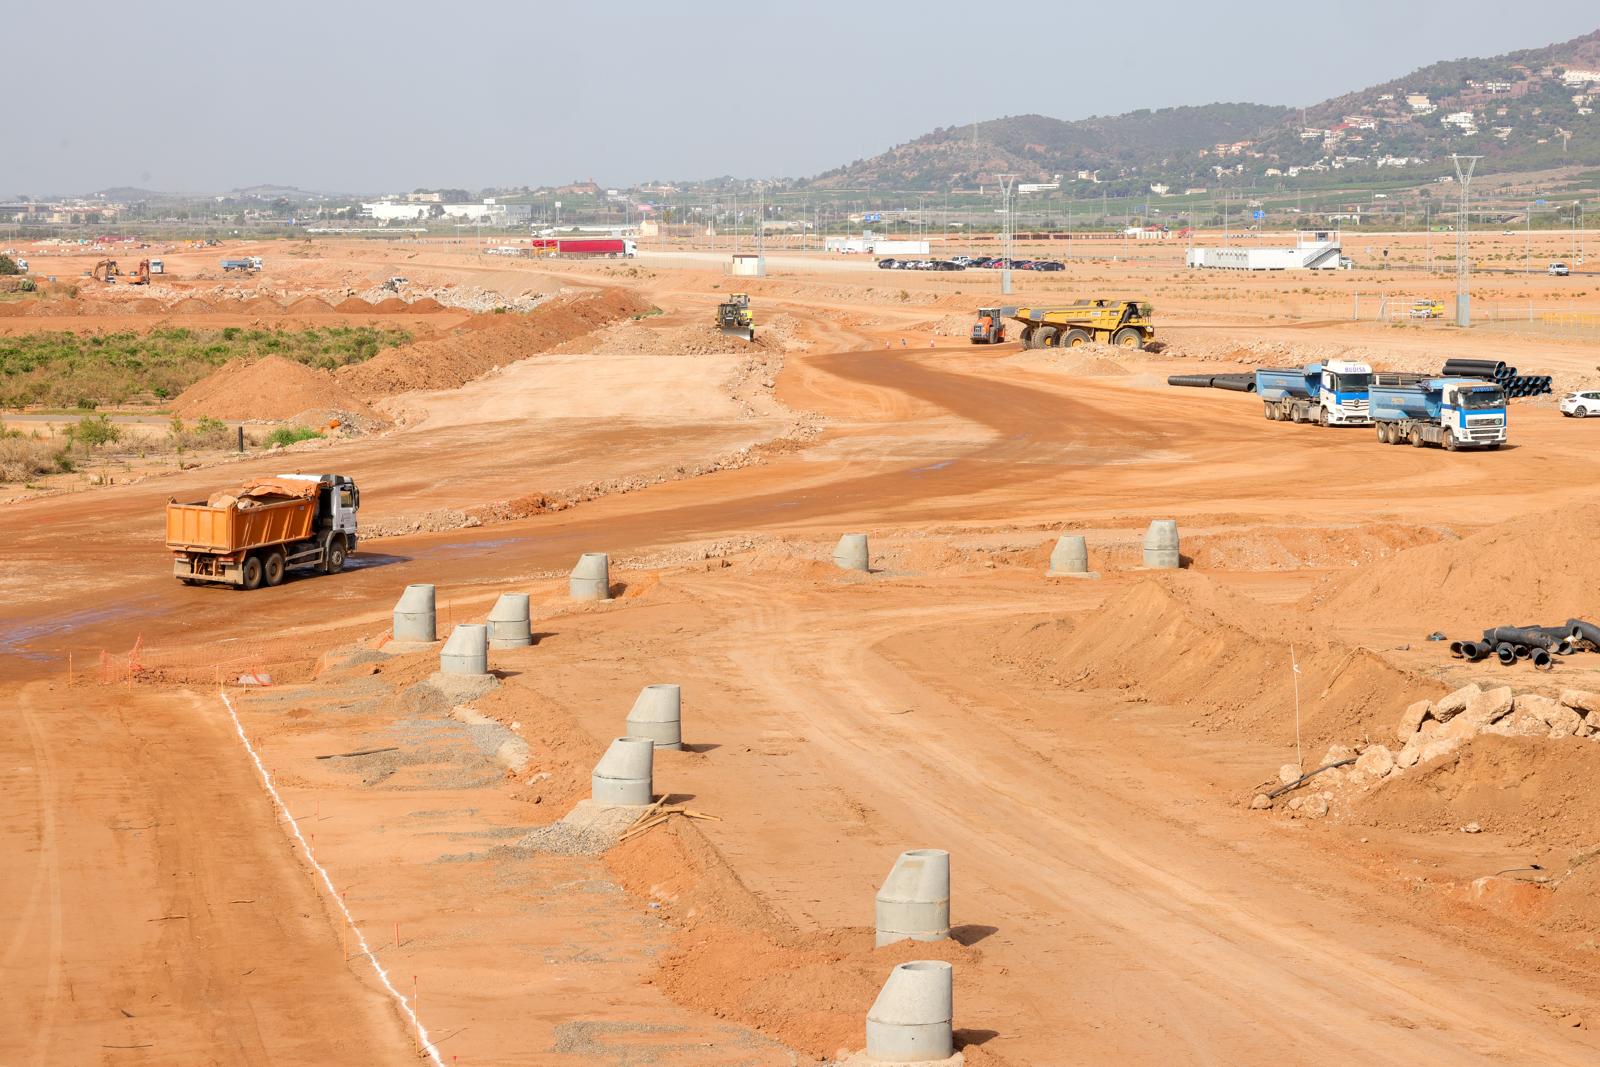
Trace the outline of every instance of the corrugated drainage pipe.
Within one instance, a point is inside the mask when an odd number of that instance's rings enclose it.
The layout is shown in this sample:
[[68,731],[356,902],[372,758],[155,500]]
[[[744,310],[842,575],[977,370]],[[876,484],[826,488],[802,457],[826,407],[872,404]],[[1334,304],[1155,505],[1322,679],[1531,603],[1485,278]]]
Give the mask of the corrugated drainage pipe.
[[1533,649],[1530,654],[1530,660],[1535,669],[1548,670],[1552,669],[1554,665],[1554,661],[1549,652],[1543,649]]
[[1514,663],[1517,657],[1514,650],[1511,645],[1502,643],[1495,646],[1495,652],[1499,660],[1502,665],[1510,665]]

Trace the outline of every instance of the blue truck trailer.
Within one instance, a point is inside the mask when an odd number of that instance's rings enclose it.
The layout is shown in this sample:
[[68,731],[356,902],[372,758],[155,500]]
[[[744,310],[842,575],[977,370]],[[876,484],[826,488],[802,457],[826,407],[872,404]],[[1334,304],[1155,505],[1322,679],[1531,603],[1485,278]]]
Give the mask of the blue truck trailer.
[[1409,443],[1415,447],[1438,446],[1451,451],[1468,448],[1498,449],[1508,438],[1508,408],[1504,390],[1498,384],[1477,378],[1443,377],[1419,379],[1411,375],[1378,375],[1369,392],[1369,410],[1380,442],[1390,444]]
[[1324,363],[1312,363],[1300,368],[1262,368],[1255,371],[1255,391],[1263,400],[1265,418],[1271,421],[1309,422],[1324,425],[1368,425],[1368,391],[1373,372],[1368,364],[1342,360],[1331,360]]

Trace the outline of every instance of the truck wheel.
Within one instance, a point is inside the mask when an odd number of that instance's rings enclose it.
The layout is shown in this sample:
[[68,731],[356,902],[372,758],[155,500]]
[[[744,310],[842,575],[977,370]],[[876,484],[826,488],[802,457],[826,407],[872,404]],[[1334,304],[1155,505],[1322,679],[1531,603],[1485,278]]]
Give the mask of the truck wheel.
[[1264,418],[1268,421],[1276,421],[1276,415],[1273,406],[1269,403],[1264,403]]
[[1315,416],[1315,420],[1320,427],[1327,427],[1329,423],[1329,415],[1327,409],[1319,407]]
[[1445,428],[1443,446],[1446,451],[1454,452],[1458,450],[1458,443],[1451,429]]
[[1086,331],[1080,328],[1071,328],[1066,334],[1062,341],[1063,347],[1078,348],[1092,340],[1091,335]]
[[1035,346],[1041,348],[1053,348],[1058,346],[1060,342],[1059,332],[1055,327],[1040,326],[1035,335]]
[[1131,327],[1125,327],[1116,331],[1112,337],[1112,345],[1131,349],[1142,347],[1142,334],[1138,329]]
[[1388,434],[1386,425],[1379,422],[1376,426],[1376,436],[1379,443],[1384,444],[1388,443]]
[[1024,349],[1031,349],[1036,347],[1034,340],[1035,332],[1036,327],[1028,326],[1021,331],[1021,341]]
[[1426,446],[1420,428],[1412,428],[1409,438],[1410,444],[1414,447],[1421,448]]
[[285,578],[286,570],[286,561],[282,550],[273,550],[266,555],[263,566],[265,584],[270,587],[275,587],[282,584]]
[[264,574],[262,562],[258,555],[250,554],[244,561],[242,567],[242,587],[246,590],[257,590],[262,584]]
[[335,534],[330,540],[325,556],[325,573],[337,573],[343,569],[346,558],[345,544],[341,535]]

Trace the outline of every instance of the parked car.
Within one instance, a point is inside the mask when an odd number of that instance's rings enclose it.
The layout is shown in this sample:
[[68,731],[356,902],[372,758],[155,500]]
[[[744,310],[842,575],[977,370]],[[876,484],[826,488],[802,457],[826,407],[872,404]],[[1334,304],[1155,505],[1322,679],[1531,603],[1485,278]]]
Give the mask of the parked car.
[[971,257],[959,255],[952,257],[950,261],[959,265],[964,268],[972,265],[973,261]]
[[993,257],[978,257],[971,260],[968,265],[974,268],[988,268],[992,266],[995,261]]
[[1548,272],[1549,276],[1560,276],[1564,277],[1570,275],[1570,269],[1566,263],[1560,262],[1554,262],[1549,265]]
[[896,269],[899,265],[898,261],[892,258],[886,258],[878,261],[876,266],[880,269]]
[[1065,268],[1064,264],[1058,261],[1047,261],[1037,261],[1034,269],[1042,271],[1063,271]]
[[1559,409],[1566,417],[1586,418],[1592,415],[1600,414],[1600,391],[1585,391],[1570,393],[1559,402]]
[[1012,269],[1017,270],[1035,270],[1036,264],[1030,260],[1013,261]]
[[953,261],[943,260],[935,260],[930,263],[929,269],[940,271],[961,271],[966,269],[964,266]]

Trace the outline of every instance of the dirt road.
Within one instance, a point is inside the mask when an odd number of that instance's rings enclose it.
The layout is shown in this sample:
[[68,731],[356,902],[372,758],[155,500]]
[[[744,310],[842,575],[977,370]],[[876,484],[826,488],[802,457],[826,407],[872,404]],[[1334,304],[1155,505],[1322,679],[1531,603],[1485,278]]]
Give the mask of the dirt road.
[[[1041,560],[1064,523],[1092,535],[1100,564],[1132,545],[1151,517],[1173,517],[1196,544],[1316,537],[1317,565],[1203,567],[1194,576],[1259,603],[1291,604],[1385,529],[1436,542],[1568,500],[1591,452],[1586,434],[1547,408],[1518,408],[1513,448],[1473,455],[1380,446],[1371,433],[1265,423],[1255,398],[1165,388],[1157,361],[1090,378],[1006,349],[884,347],[851,322],[815,321],[811,352],[790,352],[771,398],[827,420],[821,433],[752,465],[603,496],[566,511],[363,543],[364,566],[249,594],[178,586],[165,571],[158,521],[163,501],[216,487],[216,469],[10,506],[0,527],[0,684],[20,713],[2,736],[8,842],[28,873],[0,887],[0,907],[22,919],[4,939],[16,1062],[161,1062],[389,1062],[414,1055],[399,1017],[358,969],[340,965],[339,932],[299,865],[211,696],[217,664],[271,662],[281,688],[240,702],[248,731],[274,754],[295,806],[338,812],[318,828],[331,862],[361,881],[362,921],[404,922],[415,938],[393,944],[429,975],[432,1011],[462,1062],[784,1064],[858,1041],[863,998],[838,975],[849,964],[876,976],[885,957],[830,947],[793,971],[807,937],[853,936],[870,920],[872,893],[898,850],[933,846],[954,854],[958,1026],[973,1063],[1240,1063],[1594,1063],[1600,994],[1583,948],[1464,902],[1432,843],[1375,828],[1270,820],[1242,804],[1290,756],[1280,738],[1221,728],[1184,702],[1153,702],[1135,687],[1090,690],[1016,661],[1034,626],[1093,625],[1101,602],[1163,580],[1116,565],[1098,582],[1046,585]],[[355,475],[379,521],[542,489],[551,482],[660,469],[768,438],[783,419],[748,419],[721,388],[727,360],[533,358],[454,393],[417,397],[408,430],[309,452],[305,461]],[[684,685],[689,751],[659,757],[657,787],[722,818],[693,831],[660,830],[608,860],[514,852],[520,833],[561,815],[642,684],[672,679]],[[505,677],[470,729],[417,688],[435,662],[375,651],[399,588],[415,580],[441,586],[444,625],[478,616],[501,589],[533,591],[539,645],[494,659]],[[570,604],[561,577],[581,551],[610,551],[626,592],[609,606]],[[869,531],[883,564],[872,577],[842,575],[821,561],[844,530]],[[154,672],[140,686],[101,686],[100,649],[124,657],[137,641]],[[1494,872],[1521,844],[1488,834],[1460,851],[1462,869]],[[392,745],[393,767],[337,772],[314,756]],[[708,841],[726,874],[689,886],[693,842]],[[489,759],[508,731],[529,746],[522,770]],[[335,645],[358,650],[342,674],[318,658]],[[226,467],[227,479],[282,466],[275,457]],[[1395,620],[1353,617],[1324,625],[1380,631]],[[799,286],[792,314],[829,299]],[[661,304],[685,279],[664,278],[648,290]],[[707,943],[730,946],[712,965],[694,962]]]

